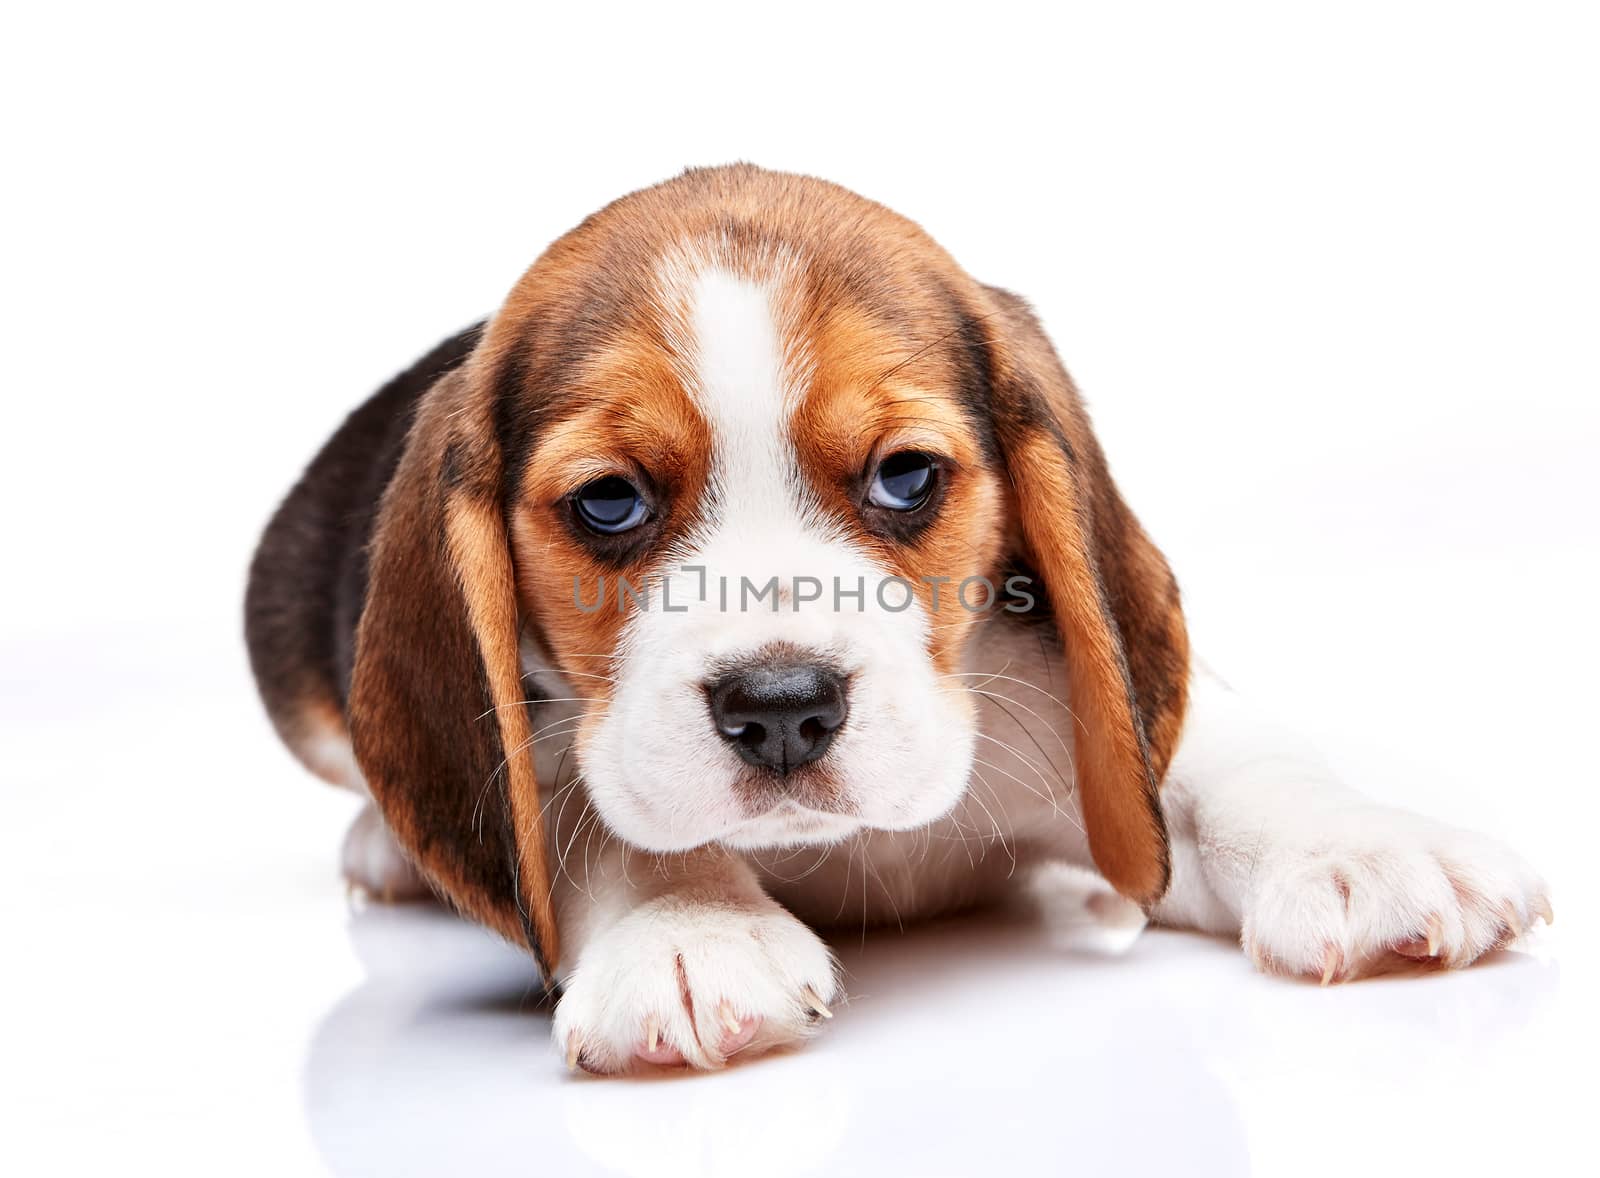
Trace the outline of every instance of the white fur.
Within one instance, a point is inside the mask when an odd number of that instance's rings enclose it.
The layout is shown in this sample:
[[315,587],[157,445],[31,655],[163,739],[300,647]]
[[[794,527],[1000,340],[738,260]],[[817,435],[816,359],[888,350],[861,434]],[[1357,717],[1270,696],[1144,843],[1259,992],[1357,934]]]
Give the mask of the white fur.
[[1176,851],[1172,886],[1155,915],[1164,922],[1240,934],[1246,948],[1261,967],[1334,979],[1361,971],[1394,946],[1433,947],[1445,964],[1464,965],[1530,924],[1545,904],[1545,884],[1517,856],[1493,839],[1369,801],[1341,783],[1301,741],[1259,717],[1210,674],[1200,670],[1193,678],[1188,722],[1162,792]]
[[[788,430],[811,375],[808,356],[787,315],[796,263],[779,253],[735,271],[720,248],[702,244],[663,263],[659,300],[677,373],[712,429],[712,483],[696,527],[669,563],[703,567],[704,574],[672,573],[669,612],[660,598],[626,624],[609,709],[585,722],[578,738],[586,794],[555,782],[549,762],[576,715],[542,710],[541,780],[553,787],[554,886],[566,974],[554,1031],[561,1050],[595,1072],[626,1070],[645,1051],[651,1029],[690,1066],[716,1067],[752,1033],[747,1051],[799,1040],[814,1028],[806,994],[831,1002],[837,988],[827,951],[804,923],[905,920],[995,897],[1019,872],[1053,862],[1092,866],[1072,772],[1073,726],[1064,661],[1032,632],[996,616],[971,643],[962,674],[938,677],[927,654],[928,615],[884,609],[875,590],[884,575],[848,532],[824,520],[803,479]],[[1356,975],[1395,948],[1463,965],[1528,925],[1546,907],[1542,881],[1499,843],[1367,801],[1335,780],[1312,752],[1256,716],[1203,672],[1162,794],[1175,871],[1155,919],[1240,937],[1260,966],[1332,980]],[[777,642],[798,646],[850,674],[850,714],[826,757],[843,790],[837,804],[820,810],[790,803],[752,814],[734,786],[746,767],[712,727],[703,685],[722,663]],[[801,576],[866,588],[861,610],[783,599],[778,610],[725,608],[717,587]],[[533,667],[548,688],[560,685],[548,668]],[[745,1031],[725,1039],[729,1013]]]
[[[704,852],[653,862],[614,843],[557,878],[557,897],[570,972],[555,1028],[562,1051],[581,1043],[586,1067],[622,1071],[667,998],[676,956],[691,964],[695,1011],[713,1011],[721,1000],[767,1021],[749,1051],[800,1040],[815,1028],[794,1001],[799,977],[830,1002],[834,984],[812,935],[793,915],[814,923],[910,920],[991,898],[1020,883],[1019,874],[1055,861],[1092,867],[1071,778],[1072,724],[1060,654],[1044,655],[1035,635],[996,619],[972,644],[965,686],[978,703],[982,736],[970,786],[953,810],[918,831],[865,830],[841,844],[808,850],[749,852],[740,858]],[[1168,924],[1239,936],[1260,967],[1333,980],[1356,976],[1398,946],[1422,954],[1432,931],[1441,964],[1463,966],[1548,911],[1543,882],[1497,841],[1369,801],[1332,778],[1313,751],[1263,719],[1203,670],[1193,677],[1189,715],[1162,796],[1175,866],[1172,885],[1153,917]],[[683,1054],[690,1066],[714,1067],[726,1062],[713,1047]],[[679,1020],[672,1041],[682,1043],[687,1023]]]
[[385,902],[398,902],[426,898],[432,894],[429,887],[398,845],[375,805],[369,802],[360,812],[347,833],[341,852],[341,869],[350,887],[362,891],[367,897]]
[[[676,321],[677,365],[691,396],[709,424],[713,443],[711,483],[698,527],[670,558],[666,592],[631,618],[621,641],[611,706],[579,739],[589,794],[608,825],[637,847],[673,852],[715,841],[738,847],[835,842],[863,827],[907,830],[947,813],[963,792],[971,756],[973,722],[966,694],[936,676],[926,648],[929,620],[918,603],[898,612],[899,597],[878,593],[889,572],[873,563],[851,537],[819,514],[788,435],[790,418],[809,380],[804,341],[796,338],[784,312],[792,268],[783,257],[768,260],[756,275],[735,273],[701,253],[687,253],[663,270],[663,304],[688,308]],[[833,739],[827,761],[843,792],[829,810],[789,803],[767,813],[750,813],[734,785],[749,770],[710,723],[704,687],[719,667],[781,641],[828,662],[850,677],[849,720]],[[744,595],[745,583],[763,588],[776,576],[781,594],[776,608]],[[801,576],[821,582],[823,600],[802,603],[790,590]],[[863,589],[859,608],[851,597],[835,610],[834,586]]]
[[568,1059],[598,1073],[626,1070],[649,1051],[651,1026],[658,1032],[658,1045],[694,1067],[720,1067],[735,1049],[753,1053],[806,1037],[820,1021],[817,1003],[832,1003],[837,993],[836,971],[829,951],[813,931],[767,897],[746,865],[733,855],[712,851],[659,860],[654,867],[629,874],[620,849],[612,848],[586,871],[586,891],[562,895],[563,933],[577,940],[581,953],[567,977],[552,1031]]
[[349,789],[370,797],[370,790],[355,758],[350,738],[343,724],[336,726],[318,727],[299,735],[291,742],[291,746],[304,764],[315,774],[329,783]]
[[[839,989],[829,952],[805,922],[851,924],[929,916],[997,896],[1021,872],[1056,862],[1092,866],[1072,773],[1074,725],[1063,658],[1035,633],[996,614],[970,643],[963,672],[937,676],[926,649],[930,616],[886,608],[876,590],[885,576],[846,527],[825,520],[803,478],[788,429],[811,376],[810,358],[790,316],[797,261],[780,253],[732,269],[725,246],[699,245],[662,264],[659,300],[674,365],[712,432],[712,481],[698,522],[669,563],[703,568],[670,576],[671,613],[660,596],[625,625],[609,709],[585,716],[558,674],[526,648],[527,670],[553,701],[539,706],[533,746],[546,790],[565,989],[553,1025],[561,1051],[595,1072],[627,1070],[651,1045],[697,1068],[806,1037]],[[1368,801],[1333,778],[1317,757],[1202,672],[1193,677],[1189,714],[1162,793],[1174,867],[1171,888],[1152,915],[1165,923],[1238,936],[1260,967],[1334,980],[1361,974],[1395,949],[1463,966],[1549,913],[1543,881],[1497,841]],[[736,786],[746,767],[711,724],[704,684],[723,664],[780,642],[832,663],[850,677],[849,716],[825,758],[840,787],[837,800],[750,813]],[[347,876],[381,895],[420,883],[371,806],[353,826],[344,852]],[[864,589],[860,605],[782,597],[777,610],[727,608],[718,588],[801,576]],[[343,739],[306,754],[332,778],[361,783]],[[575,733],[582,775],[567,758]]]

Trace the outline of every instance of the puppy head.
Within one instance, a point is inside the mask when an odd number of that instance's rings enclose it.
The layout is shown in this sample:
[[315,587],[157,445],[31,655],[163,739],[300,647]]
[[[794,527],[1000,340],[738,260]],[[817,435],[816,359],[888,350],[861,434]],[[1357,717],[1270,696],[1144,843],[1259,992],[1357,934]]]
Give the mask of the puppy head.
[[[358,753],[394,829],[443,888],[477,916],[554,951],[518,643],[538,649],[549,689],[584,701],[574,750],[595,808],[620,837],[647,850],[677,850],[715,841],[741,848],[834,841],[862,828],[908,829],[947,813],[966,788],[976,736],[962,658],[979,623],[1006,604],[1007,578],[1026,570],[1029,595],[1053,606],[1071,677],[1078,786],[1096,864],[1122,892],[1150,904],[1166,886],[1166,842],[1154,791],[1181,722],[1187,655],[1181,614],[1168,570],[1117,495],[1070,383],[1021,301],[973,282],[912,223],[828,183],[741,167],[696,172],[614,203],[555,244],[518,283],[465,367],[428,394],[380,516],[351,704]],[[432,828],[463,816],[462,792],[486,787],[499,833],[477,850]]]

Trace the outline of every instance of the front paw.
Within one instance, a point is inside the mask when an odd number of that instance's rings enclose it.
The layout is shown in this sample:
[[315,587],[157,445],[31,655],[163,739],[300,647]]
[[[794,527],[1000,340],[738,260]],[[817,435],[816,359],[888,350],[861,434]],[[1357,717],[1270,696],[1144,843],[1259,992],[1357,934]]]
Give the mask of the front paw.
[[1263,842],[1246,853],[1254,855],[1242,922],[1242,943],[1259,969],[1315,977],[1325,984],[1376,972],[1404,957],[1457,969],[1516,939],[1538,917],[1553,919],[1543,881],[1520,858],[1496,840],[1398,811],[1363,805],[1304,818],[1307,830],[1276,838],[1264,833]]
[[637,907],[585,947],[555,1012],[554,1038],[570,1065],[600,1074],[624,1073],[640,1064],[720,1068],[735,1055],[748,1056],[806,1039],[826,1017],[838,990],[832,955],[814,932],[774,903],[755,906],[664,897]]

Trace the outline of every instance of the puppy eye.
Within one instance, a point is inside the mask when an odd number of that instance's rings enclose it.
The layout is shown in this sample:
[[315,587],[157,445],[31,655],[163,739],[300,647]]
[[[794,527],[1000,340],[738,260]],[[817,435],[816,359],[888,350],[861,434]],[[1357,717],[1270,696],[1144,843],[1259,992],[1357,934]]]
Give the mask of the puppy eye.
[[613,535],[631,530],[644,522],[648,514],[644,501],[638,490],[627,480],[618,476],[609,476],[583,485],[573,496],[574,509],[583,525],[598,534]]
[[879,465],[869,490],[869,501],[875,505],[889,510],[905,512],[916,510],[926,502],[934,484],[935,470],[934,461],[930,455],[916,451],[902,451],[887,456]]

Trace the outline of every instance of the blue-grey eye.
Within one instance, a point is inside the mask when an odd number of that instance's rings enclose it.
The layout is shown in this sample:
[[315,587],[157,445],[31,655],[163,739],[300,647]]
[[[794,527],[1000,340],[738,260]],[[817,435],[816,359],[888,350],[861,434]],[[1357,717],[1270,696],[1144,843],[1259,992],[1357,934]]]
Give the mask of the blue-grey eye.
[[628,480],[618,476],[609,476],[584,485],[573,496],[574,508],[581,522],[592,531],[606,535],[613,535],[628,531],[644,523],[649,513],[639,492]]
[[879,464],[869,491],[869,499],[875,505],[892,511],[912,511],[921,506],[927,499],[933,487],[935,474],[934,461],[930,455],[916,451],[901,451],[888,456]]

